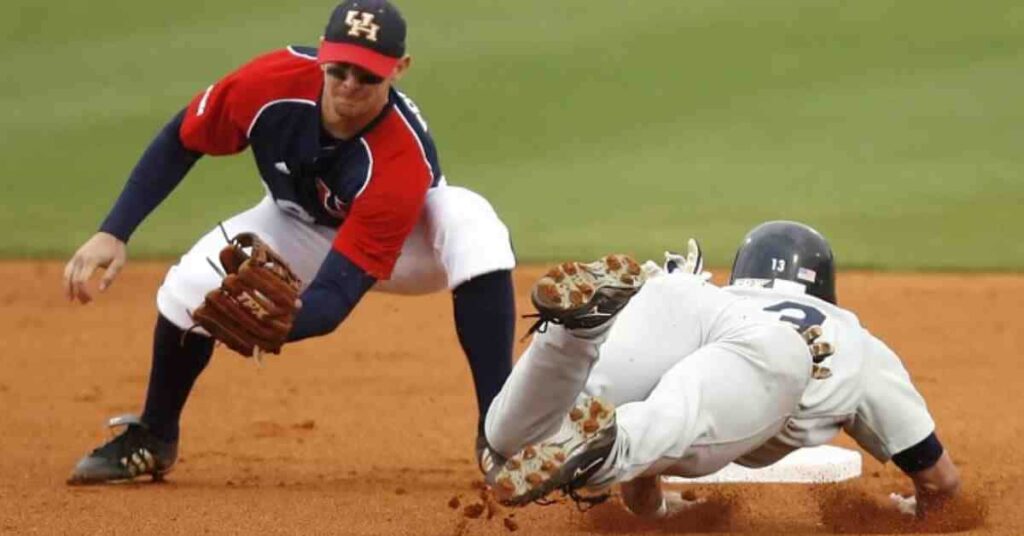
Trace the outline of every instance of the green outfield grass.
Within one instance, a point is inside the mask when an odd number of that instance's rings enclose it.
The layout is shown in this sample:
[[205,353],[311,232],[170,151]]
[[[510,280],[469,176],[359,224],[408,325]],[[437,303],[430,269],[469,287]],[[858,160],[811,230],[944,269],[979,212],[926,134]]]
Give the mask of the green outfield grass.
[[[415,65],[403,87],[427,113],[449,181],[476,189],[489,198],[512,229],[517,252],[525,262],[592,255],[615,249],[651,257],[691,236],[702,238],[713,264],[726,265],[745,230],[764,219],[801,219],[819,228],[832,240],[844,268],[1018,270],[1024,269],[1024,105],[1024,4],[1010,0],[980,2],[884,1],[657,0],[644,2],[538,0],[404,1]],[[321,1],[290,5],[266,1],[103,2],[42,4],[33,0],[5,0],[0,11],[0,159],[2,169],[0,257],[65,257],[95,230],[149,139],[193,94],[256,53],[290,43],[314,44],[334,3]],[[175,256],[220,219],[256,202],[263,192],[247,155],[201,161],[184,183],[131,240],[132,257]]]

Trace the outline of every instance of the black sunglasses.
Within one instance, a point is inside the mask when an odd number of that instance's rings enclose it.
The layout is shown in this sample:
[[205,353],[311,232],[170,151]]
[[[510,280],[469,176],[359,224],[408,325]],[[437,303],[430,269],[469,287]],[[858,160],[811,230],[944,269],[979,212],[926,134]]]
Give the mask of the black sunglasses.
[[335,78],[342,81],[346,80],[350,74],[354,77],[357,82],[364,85],[377,85],[383,82],[384,78],[369,72],[357,66],[345,63],[331,65],[325,69],[326,73]]

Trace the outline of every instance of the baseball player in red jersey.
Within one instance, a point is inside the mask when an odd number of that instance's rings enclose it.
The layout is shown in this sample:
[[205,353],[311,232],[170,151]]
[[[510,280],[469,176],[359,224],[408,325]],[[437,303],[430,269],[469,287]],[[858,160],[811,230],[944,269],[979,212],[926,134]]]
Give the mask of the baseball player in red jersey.
[[748,467],[767,467],[800,448],[825,444],[843,430],[878,461],[892,461],[914,482],[914,498],[892,497],[900,511],[925,516],[958,493],[961,478],[936,433],[936,424],[897,355],[861,325],[855,314],[836,305],[834,258],[826,239],[806,225],[784,221],[763,223],[748,234],[738,251],[728,288],[714,287],[702,275],[699,249],[694,242],[685,261],[644,270],[630,259],[614,255],[589,264],[566,263],[554,268],[534,286],[533,297],[541,321],[552,323],[533,339],[488,412],[486,430],[489,446],[484,456],[487,479],[505,503],[523,505],[559,489],[576,498],[580,488],[598,489],[620,483],[625,506],[640,516],[663,517],[690,506],[679,494],[661,491],[660,475],[696,477],[712,474],[732,462]]
[[214,342],[189,315],[202,303],[206,293],[219,287],[221,276],[208,264],[225,244],[224,234],[255,233],[285,258],[304,283],[300,308],[288,338],[292,341],[333,332],[369,289],[414,295],[452,289],[456,331],[472,369],[480,415],[485,412],[510,371],[515,315],[511,271],[515,264],[508,231],[487,201],[468,189],[447,185],[426,121],[412,101],[394,86],[412,65],[405,49],[406,23],[397,9],[386,0],[347,0],[334,9],[318,48],[290,46],[258,57],[204,89],[166,125],[143,154],[99,231],[77,250],[66,266],[63,283],[69,299],[87,303],[93,298],[86,284],[97,267],[106,267],[98,289],[108,288],[126,261],[126,243],[135,229],[164,199],[203,155],[230,155],[250,148],[267,195],[255,206],[211,229],[170,269],[157,295],[158,315],[154,336],[151,374],[142,416],[115,417],[110,425],[127,425],[122,433],[84,457],[73,470],[69,483],[82,484],[127,480],[147,473],[157,479],[171,469],[177,457],[180,415],[192,387],[211,357]]

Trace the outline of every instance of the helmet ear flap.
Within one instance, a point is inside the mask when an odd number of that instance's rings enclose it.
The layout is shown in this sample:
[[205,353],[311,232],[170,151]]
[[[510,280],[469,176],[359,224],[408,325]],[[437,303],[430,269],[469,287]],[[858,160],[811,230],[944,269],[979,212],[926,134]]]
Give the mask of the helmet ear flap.
[[773,287],[776,281],[786,281],[800,285],[806,293],[833,304],[837,303],[835,285],[835,264],[833,252],[827,241],[819,232],[802,223],[790,221],[772,221],[758,225],[745,236],[735,256],[730,276],[730,285]]

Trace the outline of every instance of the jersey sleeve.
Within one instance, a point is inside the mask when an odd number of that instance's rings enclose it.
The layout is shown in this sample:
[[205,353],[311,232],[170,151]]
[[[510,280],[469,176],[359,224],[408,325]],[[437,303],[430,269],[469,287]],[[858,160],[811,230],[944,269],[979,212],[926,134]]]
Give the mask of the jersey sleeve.
[[190,150],[211,155],[226,155],[240,152],[248,146],[248,135],[253,122],[265,104],[286,95],[291,95],[298,86],[303,94],[315,92],[306,79],[317,82],[318,78],[300,75],[316,64],[306,59],[301,59],[285,50],[278,50],[257,57],[196,94],[188,105],[179,134],[183,145]]
[[922,441],[935,430],[935,424],[923,398],[915,388],[908,373],[895,353],[880,340],[864,330],[866,341],[863,369],[863,397],[857,408],[855,416],[845,425],[845,429],[860,446],[881,462],[887,461],[894,455]]
[[183,145],[191,150],[211,155],[226,155],[240,152],[247,147],[247,124],[242,124],[237,101],[239,97],[237,87],[238,73],[232,73],[194,96],[187,108],[179,134]]
[[[369,181],[364,190],[355,200],[334,241],[334,248],[377,280],[389,279],[405,241],[419,220],[432,179],[431,170],[420,147],[411,139],[407,127],[397,113],[392,113],[367,142],[373,164]],[[400,135],[407,143],[394,141]]]

